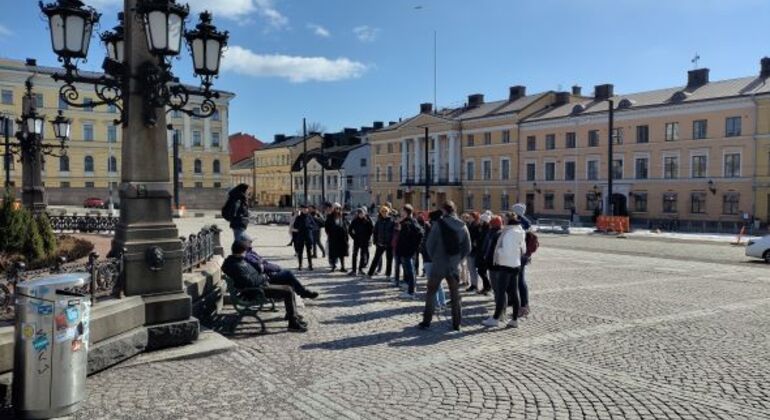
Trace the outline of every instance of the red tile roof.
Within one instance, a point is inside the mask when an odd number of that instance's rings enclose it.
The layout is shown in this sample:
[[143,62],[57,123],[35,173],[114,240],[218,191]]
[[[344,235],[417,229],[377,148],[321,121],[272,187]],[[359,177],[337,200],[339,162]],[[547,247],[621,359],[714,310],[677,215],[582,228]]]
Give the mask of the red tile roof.
[[249,158],[252,156],[253,151],[261,149],[265,144],[253,136],[246,133],[237,133],[229,136],[229,145],[231,165]]

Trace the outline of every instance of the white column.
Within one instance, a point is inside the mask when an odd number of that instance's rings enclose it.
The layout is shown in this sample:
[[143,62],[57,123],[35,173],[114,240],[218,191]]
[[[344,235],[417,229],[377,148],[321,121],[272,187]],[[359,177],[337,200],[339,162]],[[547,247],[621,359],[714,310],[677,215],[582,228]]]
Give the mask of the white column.
[[221,147],[223,152],[229,152],[229,121],[228,110],[224,108],[220,110],[220,116],[221,120],[222,128],[220,135],[220,139]]
[[192,134],[191,119],[189,115],[183,113],[183,122],[184,120],[183,127],[184,127],[183,132],[183,138],[184,148],[188,150],[191,148],[192,142]]
[[406,139],[401,139],[401,164],[400,177],[400,181],[402,184],[405,180],[407,164],[407,144]]
[[457,137],[456,133],[450,133],[449,136],[448,158],[449,182],[456,182],[457,179],[456,174],[457,163],[455,151],[457,146],[456,143]]
[[438,184],[441,171],[440,170],[441,160],[441,156],[440,149],[441,151],[440,142],[440,136],[431,136],[434,141],[434,150],[433,163],[434,167],[433,172],[433,182]]
[[416,183],[419,182],[420,177],[420,173],[421,163],[423,159],[421,155],[422,155],[422,140],[418,137],[413,140],[414,142],[414,172],[413,177]]

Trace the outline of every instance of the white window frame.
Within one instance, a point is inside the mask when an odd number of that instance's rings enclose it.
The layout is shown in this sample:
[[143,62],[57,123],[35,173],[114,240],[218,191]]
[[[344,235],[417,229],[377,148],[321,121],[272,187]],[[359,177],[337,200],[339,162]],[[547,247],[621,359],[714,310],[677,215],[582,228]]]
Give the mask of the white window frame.
[[[661,155],[661,179],[666,180],[677,180],[681,179],[681,172],[682,168],[681,153],[677,151],[678,152],[663,152]],[[675,178],[666,178],[666,166],[665,161],[667,157],[677,157],[677,172]]]
[[[587,156],[585,163],[585,179],[591,181],[596,181],[601,180],[601,158],[596,156]],[[589,168],[590,162],[598,162],[597,169],[597,179],[592,180],[589,175]]]
[[[484,158],[480,160],[481,166],[481,180],[484,181],[491,181],[493,178],[493,170],[492,159],[490,158]],[[489,165],[489,177],[486,177],[484,166],[487,162]]]
[[[564,161],[563,170],[563,174],[562,178],[564,181],[571,182],[576,181],[578,180],[578,176],[577,159],[575,158],[565,158]],[[568,181],[566,177],[567,173],[567,163],[568,163],[570,162],[574,163],[574,179]]]
[[[559,180],[557,172],[557,163],[556,159],[550,158],[548,158],[543,160],[543,175],[542,179],[545,181],[555,181]],[[554,168],[554,175],[552,180],[547,179],[547,167],[549,163],[552,163]]]
[[[521,179],[525,181],[526,182],[530,182],[537,181],[537,171],[538,161],[534,159],[529,159],[524,162],[523,168],[522,166],[523,173]],[[527,169],[529,164],[533,164],[535,165],[534,178],[536,179],[530,180],[528,178],[528,171]]]
[[[464,162],[464,179],[467,181],[477,181],[476,175],[476,171],[475,160],[473,159],[466,159]],[[473,174],[472,178],[468,178],[468,167],[469,163],[473,165]]]
[[[743,154],[743,149],[727,148],[723,149],[722,158],[722,177],[726,179],[732,179],[741,178],[743,175],[743,167],[744,163]],[[732,177],[732,176],[728,178],[726,172],[726,154],[739,154],[740,164],[738,170],[738,177]]]
[[[511,179],[511,161],[510,157],[501,157],[499,160],[499,164],[500,170],[499,179],[502,181],[510,181]],[[506,179],[504,176],[503,168],[503,164],[504,160],[508,162],[508,169],[507,173],[508,177]]]
[[[634,169],[634,180],[649,180],[651,173],[651,158],[650,153],[635,153],[633,157]],[[647,178],[639,178],[638,175],[636,163],[637,159],[647,159]],[[648,136],[649,138],[649,131]]]
[[[709,153],[709,149],[696,149],[694,150],[690,150],[689,156],[689,178],[694,179],[699,179],[708,178],[710,170],[711,165]],[[706,156],[706,169],[704,177],[698,178],[694,177],[694,173],[693,158],[697,156]]]

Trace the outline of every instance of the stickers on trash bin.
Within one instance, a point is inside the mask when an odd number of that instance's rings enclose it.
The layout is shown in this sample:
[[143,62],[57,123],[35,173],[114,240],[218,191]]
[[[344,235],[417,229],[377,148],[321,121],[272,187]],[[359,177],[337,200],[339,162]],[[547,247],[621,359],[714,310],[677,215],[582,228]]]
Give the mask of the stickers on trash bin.
[[59,343],[71,340],[75,338],[76,334],[76,328],[68,328],[66,329],[61,331],[57,331],[55,334],[55,340],[58,344]]
[[66,315],[63,313],[58,313],[54,318],[55,327],[57,331],[59,331],[64,330],[68,328],[68,324]]
[[49,304],[39,304],[37,307],[37,311],[39,315],[52,315],[53,313],[53,305]]
[[72,352],[76,352],[80,351],[83,347],[83,343],[82,339],[76,339],[72,341],[71,346],[71,350]]
[[27,340],[33,337],[35,333],[36,329],[36,325],[33,323],[24,323],[22,326],[22,339]]
[[32,343],[34,350],[39,352],[43,352],[48,348],[49,344],[49,340],[47,335],[41,330],[37,334],[34,339]]
[[70,306],[72,307],[68,307],[65,311],[67,321],[69,324],[73,324],[77,322],[80,316],[80,312],[78,308],[74,306]]

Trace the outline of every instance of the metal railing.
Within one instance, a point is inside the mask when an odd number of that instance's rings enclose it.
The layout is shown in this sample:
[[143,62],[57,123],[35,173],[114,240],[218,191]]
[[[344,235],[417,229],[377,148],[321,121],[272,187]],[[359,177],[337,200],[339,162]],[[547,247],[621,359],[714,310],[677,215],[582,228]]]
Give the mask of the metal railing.
[[183,272],[191,272],[196,268],[200,268],[201,265],[211,260],[213,256],[221,253],[221,243],[220,238],[221,230],[215,225],[205,227],[196,234],[192,234],[187,237],[181,237],[183,252],[183,260],[182,262]]
[[262,212],[250,211],[250,221],[255,224],[262,225],[276,224],[287,225],[290,223],[291,217],[291,212]]
[[57,215],[49,214],[48,216],[54,231],[59,232],[103,233],[115,232],[119,218],[110,216],[92,215],[86,215],[80,216],[76,214],[72,215],[67,215],[61,214]]
[[570,234],[571,223],[568,219],[555,219],[541,218],[536,220],[535,229],[539,232],[561,233]]

